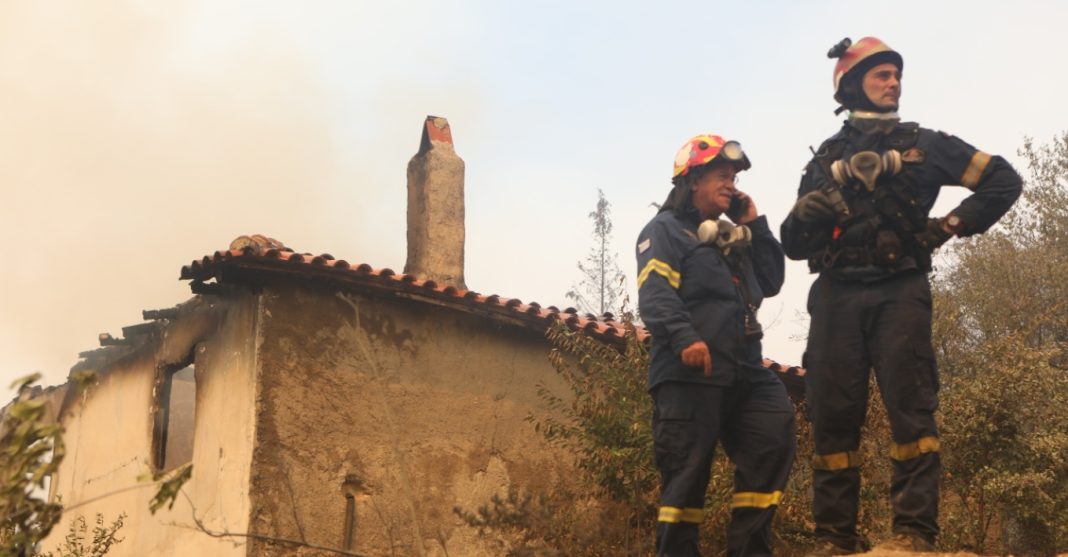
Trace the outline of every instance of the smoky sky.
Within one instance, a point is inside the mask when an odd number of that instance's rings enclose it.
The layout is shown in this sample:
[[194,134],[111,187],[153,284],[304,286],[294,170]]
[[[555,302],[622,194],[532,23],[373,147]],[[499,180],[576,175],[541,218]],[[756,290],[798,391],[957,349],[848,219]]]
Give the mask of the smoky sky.
[[287,225],[312,213],[322,202],[313,186],[337,180],[336,159],[323,90],[300,53],[269,26],[256,26],[220,45],[199,41],[193,3],[166,3],[171,9],[137,9],[149,3],[104,2],[55,4],[29,2],[4,4],[0,16],[0,226],[9,260],[0,277],[0,350],[5,381],[36,370],[46,372],[45,383],[61,382],[80,351],[96,348],[99,331],[119,335],[119,327],[140,322],[140,310],[173,305],[191,296],[187,285],[176,280],[181,264],[225,246],[236,235],[257,232],[283,236]]
[[[447,116],[465,169],[465,282],[476,291],[566,308],[565,293],[581,279],[576,265],[590,249],[590,213],[601,189],[612,206],[614,239],[634,304],[633,242],[669,189],[671,164],[680,143],[699,132],[740,139],[754,164],[740,183],[775,230],[795,202],[799,173],[814,147],[838,128],[827,48],[845,36],[877,35],[904,54],[903,118],[954,134],[1023,168],[1015,152],[1027,135],[1041,143],[1065,127],[1059,39],[1067,11],[1061,2],[1029,1],[1009,9],[994,1],[859,3],[850,1],[725,3],[416,1],[409,2],[224,0],[64,2],[14,0],[0,3],[0,226],[5,253],[0,285],[0,395],[13,378],[40,369],[49,385],[63,381],[78,352],[96,348],[98,334],[141,322],[140,310],[170,307],[191,297],[187,284],[177,280],[181,265],[224,248],[239,234],[267,234],[295,249],[401,271],[405,256],[406,163],[417,149],[425,116]],[[803,262],[789,262],[783,292],[761,308],[766,356],[784,363],[800,363],[806,334],[805,301],[812,278]],[[933,215],[944,215],[969,192],[945,187]],[[975,31],[991,28],[999,32],[977,41]]]

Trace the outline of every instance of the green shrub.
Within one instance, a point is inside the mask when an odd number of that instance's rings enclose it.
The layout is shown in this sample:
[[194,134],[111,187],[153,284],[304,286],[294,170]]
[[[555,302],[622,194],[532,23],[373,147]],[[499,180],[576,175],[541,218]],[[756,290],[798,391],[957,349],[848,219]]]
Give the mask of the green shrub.
[[28,396],[33,384],[41,378],[39,373],[18,379],[11,387],[19,393],[19,398],[7,406],[0,427],[0,555],[23,556],[31,555],[38,541],[47,536],[60,517],[61,505],[44,501],[38,494],[45,487],[45,481],[58,467],[64,455],[61,426],[45,419],[46,406],[44,400]]
[[49,552],[41,557],[103,557],[108,553],[113,545],[120,543],[124,540],[117,537],[118,530],[122,528],[126,514],[122,514],[109,525],[105,526],[104,516],[97,512],[91,538],[89,538],[88,525],[84,516],[77,516],[70,524],[63,546],[58,549],[56,553]]

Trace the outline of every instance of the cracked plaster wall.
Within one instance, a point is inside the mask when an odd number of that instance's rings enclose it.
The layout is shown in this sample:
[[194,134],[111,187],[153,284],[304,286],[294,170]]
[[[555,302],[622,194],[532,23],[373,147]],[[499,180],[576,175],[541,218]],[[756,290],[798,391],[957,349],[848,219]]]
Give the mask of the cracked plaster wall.
[[[500,555],[501,545],[481,537],[452,511],[457,505],[471,512],[511,486],[534,490],[567,481],[573,474],[571,456],[548,446],[525,417],[546,411],[536,392],[539,381],[560,394],[568,389],[548,363],[549,342],[536,333],[426,303],[369,298],[332,291],[280,286],[264,290],[258,351],[261,373],[252,481],[252,532],[340,548],[344,540],[346,493],[356,499],[354,550],[368,555],[477,556]],[[250,555],[292,555],[293,549],[256,542]]]
[[[180,317],[166,326],[160,336],[132,355],[97,367],[99,383],[82,393],[69,397],[59,417],[65,429],[66,456],[53,480],[52,497],[60,497],[67,510],[41,548],[49,552],[61,546],[70,521],[82,514],[91,525],[97,512],[109,523],[121,513],[128,515],[117,536],[125,540],[108,551],[109,557],[210,555],[223,557],[248,554],[244,543],[216,539],[193,529],[192,509],[208,528],[246,532],[249,513],[248,481],[251,458],[255,372],[253,336],[256,298],[248,293],[229,300],[195,298],[181,307]],[[179,363],[195,350],[197,390],[192,477],[182,489],[190,498],[179,497],[172,510],[165,507],[152,516],[147,508],[156,488],[138,478],[153,472],[152,443],[154,390],[159,366]]]

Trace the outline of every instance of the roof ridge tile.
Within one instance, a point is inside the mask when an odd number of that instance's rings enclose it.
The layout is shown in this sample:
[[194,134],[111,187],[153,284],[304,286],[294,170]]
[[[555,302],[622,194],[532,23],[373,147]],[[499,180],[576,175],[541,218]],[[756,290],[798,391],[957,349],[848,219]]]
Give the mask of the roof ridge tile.
[[[605,312],[600,315],[589,313],[582,314],[574,306],[561,310],[556,305],[543,306],[536,302],[523,303],[519,298],[502,298],[499,294],[483,295],[476,291],[465,289],[431,280],[423,280],[413,274],[397,273],[390,268],[376,269],[367,263],[353,264],[325,253],[317,256],[297,253],[290,249],[273,247],[266,249],[246,245],[240,248],[216,252],[182,267],[179,279],[200,282],[213,278],[219,281],[218,270],[223,266],[238,266],[249,264],[256,272],[271,273],[270,268],[284,261],[295,267],[305,266],[310,276],[324,273],[358,282],[374,278],[390,284],[389,288],[400,289],[419,288],[433,293],[445,300],[451,300],[458,304],[478,305],[491,309],[489,317],[497,313],[506,313],[521,317],[532,327],[556,320],[575,330],[579,330],[617,344],[626,340],[630,330],[634,330],[638,338],[644,341],[650,337],[648,330],[641,326],[625,321],[618,321],[613,313]],[[792,376],[798,381],[805,370],[796,366],[788,367],[766,358],[763,365],[783,376]]]

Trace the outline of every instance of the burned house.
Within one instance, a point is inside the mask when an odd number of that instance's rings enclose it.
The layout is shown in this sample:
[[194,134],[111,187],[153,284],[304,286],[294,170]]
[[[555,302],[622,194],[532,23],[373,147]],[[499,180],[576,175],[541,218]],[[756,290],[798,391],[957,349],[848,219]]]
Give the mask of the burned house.
[[[241,237],[229,247],[182,267],[181,279],[190,281],[194,297],[172,308],[145,312],[146,323],[125,328],[122,338],[102,337],[100,349],[87,353],[72,371],[96,371],[99,383],[84,392],[65,385],[41,393],[66,431],[66,456],[50,485],[50,495],[69,509],[43,548],[55,549],[73,516],[128,516],[112,555],[291,555],[295,548],[266,539],[294,540],[371,555],[497,555],[500,548],[454,514],[454,507],[474,509],[511,487],[534,491],[574,479],[574,456],[548,444],[526,420],[550,412],[538,394],[539,384],[561,393],[568,389],[549,363],[545,329],[558,320],[608,343],[623,343],[623,329],[608,316],[594,316],[467,290],[463,277],[462,162],[455,155],[444,119],[428,118],[420,151],[409,166],[409,261],[402,274],[324,255],[300,254],[264,236]],[[192,463],[192,475],[173,506],[150,515],[148,508],[156,486],[143,477],[172,471]]]

